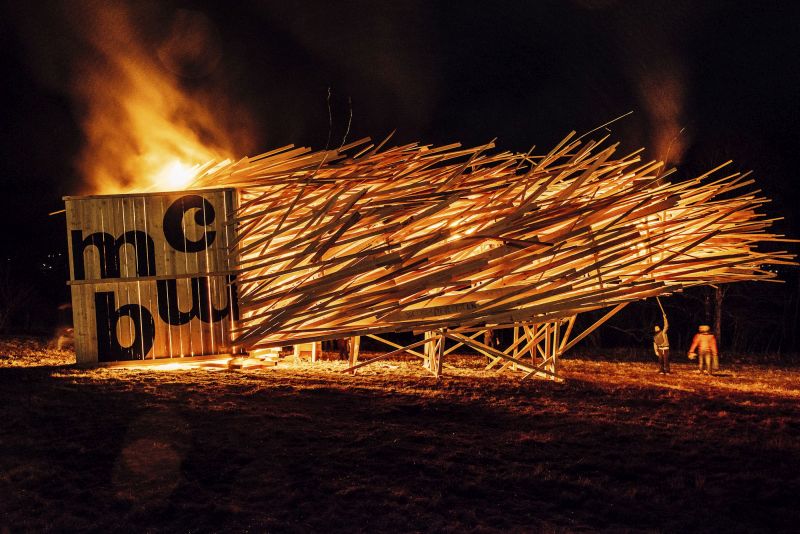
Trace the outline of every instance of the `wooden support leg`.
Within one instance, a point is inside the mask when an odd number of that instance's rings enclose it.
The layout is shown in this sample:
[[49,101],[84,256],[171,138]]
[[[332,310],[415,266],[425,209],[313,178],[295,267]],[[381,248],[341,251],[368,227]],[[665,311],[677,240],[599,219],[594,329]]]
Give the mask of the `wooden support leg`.
[[435,369],[437,354],[437,342],[439,338],[438,333],[428,331],[430,332],[425,332],[425,338],[427,341],[424,346],[424,352],[425,356],[424,365],[425,368],[435,373]]
[[445,330],[442,330],[440,333],[435,358],[435,369],[434,373],[437,378],[440,378],[442,374],[442,369],[444,356],[445,340],[444,334]]
[[560,321],[553,322],[553,338],[551,354],[552,361],[551,368],[554,377],[557,376],[558,366],[558,351],[559,347],[560,327]]
[[318,356],[318,352],[317,348],[319,342],[312,342],[311,347],[311,361],[312,365],[316,363]]
[[[514,327],[513,334],[513,341],[515,345],[519,339],[520,335],[520,329],[519,325],[515,325]],[[518,347],[515,347],[514,351],[512,355],[515,357],[518,357]]]
[[[558,320],[554,322],[549,322],[538,325],[531,325],[530,329],[526,326],[524,331],[529,342],[531,357],[531,365],[526,369],[527,373],[524,375],[523,380],[535,375],[543,376],[549,379],[555,380],[559,380],[557,373],[557,357],[561,346],[560,335],[560,324]],[[537,354],[541,357],[541,361],[537,364]]]
[[354,376],[356,371],[355,367],[358,361],[359,352],[360,348],[360,336],[356,336],[351,339],[350,350],[349,367],[352,368],[351,372]]
[[547,363],[546,368],[548,371],[552,372],[552,366],[550,362],[552,346],[551,340],[552,332],[551,324],[546,322],[545,326],[544,349],[544,358]]
[[431,355],[429,339],[431,337],[427,331],[423,333],[424,344],[423,345],[423,356],[424,354],[423,363],[423,368],[429,369],[430,367]]
[[559,355],[563,353],[568,342],[577,316],[575,314],[569,318],[567,328],[560,343],[559,350]]
[[[524,325],[523,329],[526,339],[529,344],[533,340],[539,335],[540,331],[537,325],[534,324],[529,327],[526,325]],[[538,344],[531,344],[529,350],[530,355],[531,359],[531,364],[536,364],[536,358],[537,348]]]
[[432,333],[429,333],[428,338],[430,341],[426,345],[428,357],[427,364],[427,369],[435,374],[436,354],[437,350],[437,346]]
[[[519,326],[515,325],[513,331],[513,341],[516,346],[513,351],[512,357],[519,358],[519,353],[518,351],[519,347],[517,343],[519,339],[520,330]],[[513,369],[516,370],[516,364],[513,364]]]

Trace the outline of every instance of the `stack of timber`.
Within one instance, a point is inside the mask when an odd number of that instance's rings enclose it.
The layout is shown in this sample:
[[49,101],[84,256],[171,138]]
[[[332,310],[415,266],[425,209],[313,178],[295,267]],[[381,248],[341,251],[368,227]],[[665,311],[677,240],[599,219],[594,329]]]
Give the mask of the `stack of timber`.
[[616,158],[617,145],[581,140],[572,133],[547,154],[492,152],[493,143],[463,150],[458,144],[436,147],[414,144],[389,148],[362,140],[336,150],[314,152],[289,146],[256,157],[206,167],[191,187],[233,187],[239,191],[239,207],[231,221],[237,235],[229,252],[237,275],[241,313],[235,344],[252,349],[395,331],[469,330],[489,323],[498,328],[521,323],[546,323],[587,311],[669,293],[693,285],[774,279],[766,265],[793,264],[794,256],[782,251],[758,251],[756,243],[783,240],[767,230],[772,221],[758,212],[766,201],[746,175],[720,173],[722,166],[694,179],[671,183],[661,161],[643,162],[640,151]]

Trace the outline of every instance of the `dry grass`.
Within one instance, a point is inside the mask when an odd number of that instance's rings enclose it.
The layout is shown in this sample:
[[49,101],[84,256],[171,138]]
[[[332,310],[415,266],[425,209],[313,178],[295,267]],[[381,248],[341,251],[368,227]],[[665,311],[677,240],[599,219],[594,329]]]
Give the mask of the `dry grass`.
[[459,358],[439,383],[411,362],[389,362],[375,366],[354,377],[334,372],[345,366],[339,362],[251,371],[78,370],[65,366],[72,354],[46,349],[33,340],[0,339],[0,530],[197,531],[410,531],[633,530],[676,531],[797,531],[800,522],[800,371],[739,365],[714,378],[697,375],[688,364],[675,365],[672,376],[657,375],[655,364],[564,360],[565,383],[538,381],[520,383],[517,375],[482,372],[478,358]]

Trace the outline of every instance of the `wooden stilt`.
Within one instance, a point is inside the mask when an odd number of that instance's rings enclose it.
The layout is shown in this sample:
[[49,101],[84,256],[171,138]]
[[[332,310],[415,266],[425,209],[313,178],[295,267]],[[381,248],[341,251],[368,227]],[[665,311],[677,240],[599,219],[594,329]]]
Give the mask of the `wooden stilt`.
[[564,348],[568,342],[574,326],[577,315],[572,315],[568,320],[568,325],[565,333],[561,341],[559,348],[559,355],[565,351]]
[[551,323],[546,323],[544,326],[545,330],[544,343],[544,362],[546,365],[546,369],[552,373],[551,346],[552,348],[551,341],[552,330]]
[[553,331],[554,331],[553,337],[553,341],[551,349],[552,355],[552,363],[551,370],[554,376],[558,376],[558,369],[559,347],[560,321],[556,321],[552,324],[554,325]]
[[[513,341],[515,344],[519,340],[520,328],[519,326],[515,324],[513,331]],[[518,345],[514,348],[513,355],[515,358],[519,358]],[[513,369],[516,370],[516,366],[517,365],[513,364]]]
[[352,374],[355,375],[355,371],[358,366],[357,364],[359,355],[360,347],[360,336],[356,336],[351,339],[350,347],[349,370],[351,370]]
[[433,353],[431,341],[431,332],[425,331],[423,335],[425,342],[423,346],[424,359],[423,360],[423,367],[427,369],[431,368],[432,353]]
[[435,369],[434,373],[437,379],[441,377],[444,357],[445,341],[446,341],[445,334],[446,330],[444,329],[439,332],[439,338],[437,346],[435,361]]
[[534,364],[536,360],[537,344],[531,342],[537,338],[537,333],[539,333],[539,326],[534,324],[530,326],[524,324],[523,331],[528,342],[530,347],[528,351],[531,359],[531,363]]

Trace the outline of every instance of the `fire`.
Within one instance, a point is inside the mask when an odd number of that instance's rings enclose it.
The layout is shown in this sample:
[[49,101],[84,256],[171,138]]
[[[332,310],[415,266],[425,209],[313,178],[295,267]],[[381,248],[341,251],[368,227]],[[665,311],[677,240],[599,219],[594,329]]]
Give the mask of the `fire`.
[[77,164],[89,185],[89,193],[116,193],[138,191],[178,190],[187,187],[198,172],[233,156],[233,147],[240,151],[250,150],[249,125],[240,113],[214,92],[208,73],[193,64],[192,72],[179,70],[187,59],[215,58],[208,65],[209,72],[216,68],[219,54],[210,54],[207,49],[215,43],[208,36],[213,24],[199,12],[158,13],[149,19],[149,26],[168,26],[167,36],[157,41],[141,27],[142,14],[120,4],[104,3],[90,8],[86,14],[88,33],[83,36],[97,53],[81,64],[74,82],[74,92],[84,105],[82,123],[86,141]]
[[200,165],[190,165],[178,160],[174,160],[165,166],[153,176],[153,187],[157,190],[178,190],[186,188],[191,182],[196,175]]

